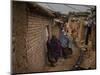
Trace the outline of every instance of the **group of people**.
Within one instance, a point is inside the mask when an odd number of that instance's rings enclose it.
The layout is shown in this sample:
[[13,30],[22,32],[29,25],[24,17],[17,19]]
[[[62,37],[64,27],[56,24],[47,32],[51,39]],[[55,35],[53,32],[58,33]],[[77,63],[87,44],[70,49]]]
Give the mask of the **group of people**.
[[72,54],[72,52],[71,48],[68,47],[69,43],[69,40],[66,35],[65,35],[62,31],[60,36],[58,40],[57,37],[54,35],[53,34],[51,39],[49,38],[48,37],[47,44],[47,49],[48,51],[47,52],[48,60],[51,66],[55,66],[55,64],[58,60],[58,59],[62,57],[62,58],[66,59],[68,55],[68,54]]

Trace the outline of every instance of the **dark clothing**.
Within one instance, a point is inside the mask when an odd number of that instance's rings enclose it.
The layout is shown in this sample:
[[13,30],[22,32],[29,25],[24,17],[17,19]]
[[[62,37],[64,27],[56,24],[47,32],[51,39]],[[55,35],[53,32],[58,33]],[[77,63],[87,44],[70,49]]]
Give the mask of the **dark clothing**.
[[60,41],[56,39],[51,39],[51,56],[57,59],[62,56],[61,55],[62,48],[60,44]]
[[66,58],[70,55],[72,54],[72,49],[67,47],[65,48],[63,48],[63,57]]
[[54,63],[54,62],[51,57],[52,56],[51,53],[52,53],[51,50],[51,46],[50,41],[47,41],[47,56],[48,60],[51,64]]
[[91,27],[87,27],[85,37],[85,44],[87,45],[88,44],[88,40],[89,36],[91,33]]
[[59,40],[57,39],[52,39],[49,41],[47,41],[47,45],[48,53],[47,51],[48,56],[48,60],[50,63],[54,63],[57,62],[58,58],[61,57],[62,52],[62,48]]
[[93,25],[93,24],[92,20],[89,20],[88,23],[85,28],[86,29],[85,32],[85,43],[87,46],[88,42],[89,36],[91,33],[91,29]]

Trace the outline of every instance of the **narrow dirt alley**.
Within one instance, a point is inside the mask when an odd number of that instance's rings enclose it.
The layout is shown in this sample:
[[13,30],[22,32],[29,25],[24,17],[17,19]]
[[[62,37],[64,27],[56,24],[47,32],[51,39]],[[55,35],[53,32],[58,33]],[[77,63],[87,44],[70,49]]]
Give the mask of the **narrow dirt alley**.
[[71,55],[67,58],[66,59],[62,58],[60,58],[56,64],[56,66],[54,67],[47,67],[49,66],[45,67],[45,71],[58,71],[71,70],[76,63],[80,55],[80,50],[73,41],[70,40],[72,44],[71,48],[72,46],[72,51],[73,51],[72,55]]

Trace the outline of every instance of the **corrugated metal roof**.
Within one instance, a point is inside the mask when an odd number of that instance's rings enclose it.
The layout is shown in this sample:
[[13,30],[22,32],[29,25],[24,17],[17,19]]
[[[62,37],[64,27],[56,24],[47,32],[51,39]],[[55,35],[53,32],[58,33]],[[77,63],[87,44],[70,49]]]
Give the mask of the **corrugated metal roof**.
[[49,9],[53,11],[62,13],[67,14],[70,12],[86,12],[90,10],[87,10],[94,7],[95,6],[85,5],[79,5],[65,4],[59,4],[55,3],[57,4],[53,3],[37,3],[40,5],[45,8]]

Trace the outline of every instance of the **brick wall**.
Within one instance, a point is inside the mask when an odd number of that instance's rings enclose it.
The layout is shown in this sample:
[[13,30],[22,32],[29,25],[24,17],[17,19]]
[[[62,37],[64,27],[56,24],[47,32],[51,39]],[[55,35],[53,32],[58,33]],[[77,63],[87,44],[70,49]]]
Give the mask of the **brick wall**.
[[39,15],[28,12],[28,22],[27,37],[27,43],[26,41],[27,46],[27,50],[28,60],[28,64],[30,67],[29,66],[30,71],[42,71],[45,64],[46,59],[45,54],[46,56],[45,52],[46,54],[46,32],[45,32],[47,24],[48,25],[50,25],[50,20],[47,18],[43,16],[39,16]]
[[13,2],[13,25],[12,23],[13,37],[16,38],[12,41],[14,41],[13,47],[14,47],[12,55],[12,68],[13,72],[20,73],[32,72],[36,72],[43,71],[43,69],[46,64],[46,30],[45,32],[47,24],[49,27],[50,36],[51,34],[51,18],[37,14],[33,13],[35,12],[30,12],[28,8],[27,7],[27,3],[17,2]]
[[74,40],[83,41],[85,36],[85,32],[84,21],[82,17],[79,17],[75,19],[79,19],[79,23],[78,21],[73,21],[72,23],[71,19],[74,17],[70,17],[70,18],[66,27],[67,31],[68,29],[68,35],[69,33],[70,37],[71,35]]

